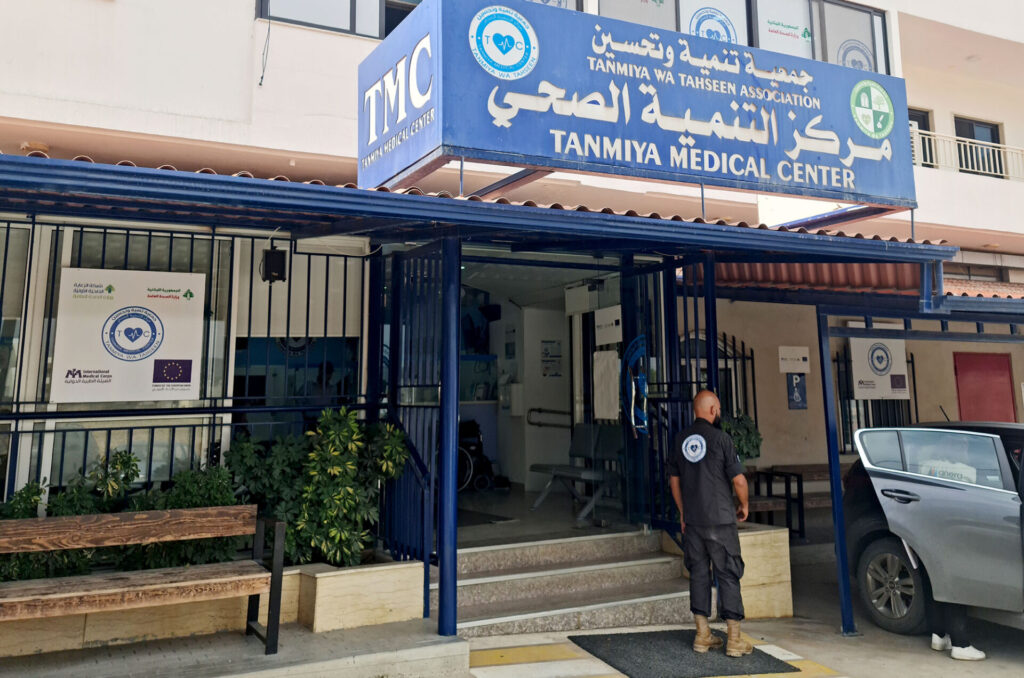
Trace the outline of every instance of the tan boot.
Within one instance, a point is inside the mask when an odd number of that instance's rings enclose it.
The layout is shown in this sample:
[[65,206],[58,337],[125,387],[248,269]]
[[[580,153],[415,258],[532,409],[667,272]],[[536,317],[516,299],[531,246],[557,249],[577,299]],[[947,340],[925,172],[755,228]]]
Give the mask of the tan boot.
[[705,653],[712,649],[718,648],[723,645],[722,639],[712,634],[709,625],[707,617],[702,615],[695,615],[696,630],[697,630],[693,645],[693,650],[698,653]]
[[753,653],[753,645],[746,641],[742,636],[739,621],[731,620],[727,620],[728,634],[728,639],[726,649],[727,656],[732,657],[740,657]]

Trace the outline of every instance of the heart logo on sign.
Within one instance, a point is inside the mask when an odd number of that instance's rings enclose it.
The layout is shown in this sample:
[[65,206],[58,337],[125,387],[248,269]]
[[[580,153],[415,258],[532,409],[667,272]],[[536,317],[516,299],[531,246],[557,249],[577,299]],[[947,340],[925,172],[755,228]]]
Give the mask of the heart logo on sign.
[[140,328],[128,328],[124,330],[124,334],[129,341],[134,342],[138,340],[143,334],[143,330]]
[[690,448],[691,452],[695,453],[699,451],[700,447],[699,445],[695,444],[694,444],[690,446]]
[[515,45],[515,39],[511,36],[499,33],[494,33],[492,39],[494,44],[504,56],[506,55],[512,50]]
[[878,354],[875,359],[878,364],[881,365],[885,362],[885,356],[881,354]]

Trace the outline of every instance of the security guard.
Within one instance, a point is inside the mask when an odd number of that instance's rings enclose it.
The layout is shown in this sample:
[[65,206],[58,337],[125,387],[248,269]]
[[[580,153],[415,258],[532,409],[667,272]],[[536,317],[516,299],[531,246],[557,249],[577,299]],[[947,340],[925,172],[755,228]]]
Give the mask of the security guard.
[[[752,645],[743,639],[739,626],[744,614],[739,582],[744,570],[736,522],[745,521],[748,515],[748,488],[742,465],[730,437],[719,428],[721,409],[720,400],[711,391],[702,391],[693,399],[695,422],[677,437],[667,462],[672,493],[680,513],[680,524],[683,536],[684,562],[690,574],[691,610],[694,614],[697,632],[692,649],[701,653],[722,646],[722,640],[711,633],[708,621],[711,605],[712,567],[718,583],[720,617],[728,622],[727,656],[740,657],[753,651]],[[734,508],[733,489],[739,501],[739,508]]]

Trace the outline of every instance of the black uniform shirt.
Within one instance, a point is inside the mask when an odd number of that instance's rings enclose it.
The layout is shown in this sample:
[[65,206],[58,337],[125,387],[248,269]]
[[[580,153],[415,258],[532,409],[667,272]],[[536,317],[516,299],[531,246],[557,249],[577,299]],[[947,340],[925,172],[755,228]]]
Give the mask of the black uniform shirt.
[[680,477],[685,523],[700,526],[735,524],[736,518],[731,479],[744,472],[744,468],[735,450],[731,437],[705,420],[697,419],[695,423],[678,435],[667,460],[668,475]]

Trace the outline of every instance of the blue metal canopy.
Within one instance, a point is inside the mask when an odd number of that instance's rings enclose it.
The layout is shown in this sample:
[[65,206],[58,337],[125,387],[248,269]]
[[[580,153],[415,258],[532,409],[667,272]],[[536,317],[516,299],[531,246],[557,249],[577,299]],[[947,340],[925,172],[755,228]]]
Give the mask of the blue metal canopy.
[[789,255],[792,260],[866,261],[927,263],[952,259],[957,248],[940,245],[747,226],[636,215],[509,203],[505,200],[490,201],[358,189],[93,163],[0,155],[0,210],[40,214],[67,215],[226,227],[280,228],[292,232],[294,238],[338,234],[367,236],[379,242],[429,241],[446,236],[548,251],[588,248],[672,256],[701,251],[750,255],[754,260]]

